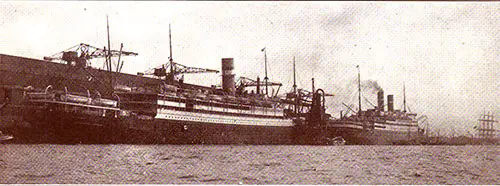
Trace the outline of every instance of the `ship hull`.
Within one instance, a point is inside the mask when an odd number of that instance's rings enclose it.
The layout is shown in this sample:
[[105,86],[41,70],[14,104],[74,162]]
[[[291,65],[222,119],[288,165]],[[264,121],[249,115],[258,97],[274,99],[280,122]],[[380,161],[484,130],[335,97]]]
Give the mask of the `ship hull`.
[[167,120],[159,120],[156,122],[161,127],[159,129],[167,141],[164,142],[168,143],[179,144],[263,144],[292,144],[292,137],[293,127],[269,126],[232,125],[228,124],[222,124],[198,122],[191,122]]
[[347,132],[344,130],[340,130],[337,134],[342,137],[346,140],[346,144],[351,145],[413,145],[421,143],[417,140],[418,133],[414,133],[394,131],[383,131],[379,130],[369,131],[365,131]]
[[331,136],[340,136],[345,140],[347,145],[411,145],[420,144],[423,138],[423,133],[419,130],[417,126],[397,126],[384,124],[380,124],[374,125],[378,127],[368,127],[360,123],[353,122],[339,121],[341,122],[336,122],[330,125],[330,130]]
[[223,124],[189,122],[177,121],[162,121],[158,120],[153,122],[151,127],[156,127],[156,130],[144,130],[133,128],[124,128],[108,126],[101,126],[94,123],[73,123],[69,122],[63,123],[45,123],[44,125],[31,128],[25,128],[22,130],[18,130],[12,135],[20,136],[11,142],[17,143],[32,143],[83,144],[249,144],[260,145],[293,144],[293,140],[292,135],[293,131],[292,127],[247,126],[239,126]]
[[[234,122],[230,122],[222,116],[212,115],[211,120],[218,122],[206,122],[195,113],[184,112],[183,118],[173,119],[157,118],[136,116],[120,117],[120,109],[100,107],[89,108],[78,104],[44,102],[40,103],[27,103],[17,107],[18,113],[11,112],[10,115],[17,115],[17,119],[2,124],[1,130],[17,137],[10,143],[30,143],[85,144],[250,144],[261,145],[284,144],[294,144],[294,125],[280,126],[273,126],[266,123],[262,124],[256,119],[254,124],[245,125],[239,124],[243,118],[235,118]],[[5,109],[3,118],[7,116],[7,111],[12,111],[16,109]],[[284,123],[291,123],[291,120],[283,120]],[[170,113],[171,118],[177,116]]]

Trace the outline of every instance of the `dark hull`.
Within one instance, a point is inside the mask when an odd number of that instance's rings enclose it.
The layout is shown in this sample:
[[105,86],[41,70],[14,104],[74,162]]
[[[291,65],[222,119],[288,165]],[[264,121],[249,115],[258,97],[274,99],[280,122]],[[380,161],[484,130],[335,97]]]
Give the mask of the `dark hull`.
[[[32,137],[24,137],[29,139],[17,139],[12,141],[35,142],[33,141],[45,142],[52,141],[54,133],[52,128],[43,128],[47,126],[38,121],[27,119],[22,112],[40,112],[38,111],[27,111],[26,105],[24,105],[24,87],[31,87],[38,89],[45,89],[50,85],[53,90],[63,91],[66,89],[72,92],[77,92],[86,95],[88,91],[93,92],[98,92],[103,95],[107,95],[112,88],[109,84],[110,77],[113,77],[113,83],[131,87],[142,87],[149,91],[155,92],[159,90],[160,81],[156,79],[127,74],[121,73],[110,73],[106,71],[92,68],[83,68],[59,63],[8,55],[0,54],[0,130],[17,134],[14,136],[34,136]],[[83,133],[86,130],[78,130]],[[88,132],[93,134],[95,132]]]
[[203,144],[292,144],[293,140],[292,135],[293,131],[293,127],[260,126],[231,125],[208,123],[202,123],[162,120],[157,120],[156,122],[158,129],[166,138],[168,143]]
[[340,136],[345,139],[347,145],[412,145],[421,144],[424,137],[422,133],[417,131],[413,132],[405,131],[392,131],[377,129],[362,129],[353,127],[339,126],[332,126],[330,130],[330,136]]
[[204,124],[196,123],[170,122],[163,122],[153,122],[159,130],[143,130],[128,128],[119,128],[89,124],[74,124],[66,123],[65,125],[57,124],[48,124],[41,127],[26,129],[14,133],[14,135],[19,137],[12,141],[14,143],[47,143],[76,144],[80,143],[87,144],[254,144],[258,145],[279,144],[293,144],[293,140],[292,135],[293,131],[292,127],[266,127],[244,126],[236,126],[208,123]]
[[338,135],[343,137],[346,141],[346,144],[351,145],[411,145],[420,144],[420,143],[417,137],[420,134],[416,133],[403,132],[389,131],[380,131],[376,130],[374,131],[360,131],[351,133],[343,131],[338,131]]
[[76,144],[80,143],[89,144],[218,144],[243,144],[266,145],[328,145],[326,133],[320,128],[309,127],[305,125],[272,126],[268,125],[244,125],[233,123],[211,123],[163,119],[136,115],[123,115],[118,108],[84,106],[84,104],[73,104],[62,102],[31,102],[15,107],[11,104],[3,113],[3,118],[8,115],[17,115],[16,119],[2,124],[1,130],[8,134],[14,135],[15,139],[11,143],[49,143]]
[[256,126],[212,123],[191,122],[161,119],[140,119],[136,117],[121,118],[116,116],[112,110],[107,110],[107,115],[97,115],[81,114],[73,112],[69,108],[69,112],[59,110],[63,106],[57,105],[44,104],[40,105],[25,105],[20,108],[24,112],[18,118],[17,122],[9,122],[1,130],[17,136],[11,143],[52,143],[75,144],[79,143],[94,144],[98,144],[102,143],[109,144],[117,143],[136,144],[259,144],[294,144],[294,127],[272,126]]

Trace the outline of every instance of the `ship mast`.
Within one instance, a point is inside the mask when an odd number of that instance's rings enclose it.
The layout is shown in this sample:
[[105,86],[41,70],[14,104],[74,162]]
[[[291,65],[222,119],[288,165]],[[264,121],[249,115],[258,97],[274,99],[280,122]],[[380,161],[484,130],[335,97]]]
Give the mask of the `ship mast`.
[[171,27],[169,23],[169,43],[170,55],[169,59],[170,63],[170,75],[169,79],[173,81],[174,79],[174,67],[172,54],[172,50],[171,33]]
[[107,66],[108,70],[110,73],[109,72],[110,79],[110,83],[111,87],[113,87],[113,83],[112,72],[111,74],[112,70],[111,58],[110,41],[110,37],[109,26],[109,22],[108,15],[106,15],[107,23],[107,35],[108,49],[106,61]]
[[298,102],[298,97],[296,87],[297,87],[296,82],[296,70],[295,59],[295,55],[293,58],[293,82],[294,80],[293,88],[295,99],[294,97],[296,104],[294,106],[294,113],[297,114]]
[[265,56],[264,55],[265,59],[265,76],[264,80],[265,82],[266,96],[268,96],[268,83],[267,68],[267,58],[266,47],[265,47],[261,50],[263,51]]
[[109,26],[109,22],[108,15],[106,15],[107,23],[107,37],[108,49],[106,63],[108,70],[109,71],[111,71],[111,62],[110,55],[111,57],[110,53],[111,55],[110,48],[110,39]]
[[405,83],[403,83],[403,87],[404,99],[403,101],[404,105],[404,109],[403,107],[404,110],[402,111],[406,112],[406,98],[405,87]]
[[361,92],[360,77],[360,70],[359,65],[357,65],[358,73],[358,96],[359,106],[358,104],[359,108],[359,112],[361,112]]
[[312,80],[312,93],[314,93],[315,92],[314,79],[315,78],[310,79]]
[[295,59],[295,55],[293,58],[293,82],[294,82],[293,86],[294,94],[296,93],[296,86],[297,88],[296,81],[296,74]]

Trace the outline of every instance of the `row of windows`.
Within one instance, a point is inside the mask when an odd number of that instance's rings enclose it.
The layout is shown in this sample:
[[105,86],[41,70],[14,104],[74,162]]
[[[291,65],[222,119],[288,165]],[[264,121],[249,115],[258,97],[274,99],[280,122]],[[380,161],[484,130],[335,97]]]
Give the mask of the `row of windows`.
[[185,108],[180,107],[168,106],[163,105],[159,105],[159,108],[162,109],[180,111],[186,111],[198,113],[204,113],[222,115],[237,116],[241,116],[257,118],[274,118],[281,119],[285,117],[282,114],[281,116],[277,115],[278,116],[268,115],[251,114],[245,113],[236,113],[230,112],[214,111],[198,109],[191,109],[189,110]]
[[186,98],[174,97],[165,96],[161,96],[161,99],[163,99],[167,101],[178,102],[183,103],[190,102],[194,104],[200,105],[213,106],[220,107],[237,109],[248,110],[258,108],[263,108],[272,109],[272,107],[268,107],[255,105],[242,104],[221,102],[215,101],[195,100],[186,100]]
[[[201,105],[193,105],[194,110],[195,109],[204,110],[214,111],[225,112],[237,113],[252,114],[261,115],[278,116],[282,116],[284,111],[280,108],[273,109],[259,108],[249,110],[241,109],[237,109],[222,107],[209,106]],[[173,102],[162,100],[163,101],[159,101],[159,105],[162,106],[182,107],[186,107],[184,103],[178,102]]]
[[262,125],[266,125],[273,124],[282,125],[284,124],[282,120],[280,121],[265,121],[253,120],[249,118],[249,120],[241,119],[219,119],[209,118],[199,117],[193,116],[195,117],[183,116],[179,116],[168,114],[163,114],[159,116],[163,119],[185,120],[192,121],[204,122],[213,123],[223,123],[236,124],[240,124],[257,125],[257,123],[255,122],[262,123]]
[[[283,116],[283,109],[279,108],[270,108],[256,107],[248,108],[242,109],[244,108],[240,108],[222,107],[224,106],[220,104],[218,105],[198,105],[200,104],[195,105],[191,104],[193,107],[189,107],[189,109],[195,109],[212,111],[227,112],[233,113],[250,114],[258,115],[279,116]],[[180,102],[180,98],[172,98],[168,99],[158,100],[158,105],[163,106],[179,107],[183,108],[187,106],[184,102]]]

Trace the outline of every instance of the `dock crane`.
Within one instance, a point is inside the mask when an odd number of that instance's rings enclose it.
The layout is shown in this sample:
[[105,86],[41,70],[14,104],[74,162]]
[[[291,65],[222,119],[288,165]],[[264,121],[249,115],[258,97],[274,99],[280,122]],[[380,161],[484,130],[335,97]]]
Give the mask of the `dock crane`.
[[[97,76],[93,73],[92,73],[86,69],[93,66],[91,62],[93,59],[104,58],[107,60],[104,64],[106,71],[111,72],[121,72],[124,62],[121,60],[121,56],[136,56],[139,54],[132,52],[122,51],[123,47],[122,43],[120,50],[109,50],[105,47],[103,48],[99,48],[83,43],[79,44],[50,56],[46,56],[42,59],[49,61],[64,63],[68,65],[68,67],[65,72],[65,74],[71,74],[75,72],[79,69],[83,69],[83,71],[90,77],[89,80],[95,81],[105,85],[108,87],[108,92],[102,92],[100,93],[107,94],[113,91],[113,78],[111,73],[108,73],[107,76]],[[110,59],[113,57],[118,57],[118,60],[114,69]],[[92,85],[86,85],[77,85],[86,89],[92,89]],[[57,81],[53,83],[55,84],[59,81],[56,77],[52,77],[49,81]]]
[[84,67],[91,66],[91,60],[94,59],[99,58],[118,57],[118,63],[115,69],[116,72],[120,72],[123,66],[123,61],[120,61],[122,56],[136,56],[139,54],[132,52],[122,51],[123,45],[122,43],[120,50],[108,50],[106,47],[102,48],[95,47],[85,43],[81,43],[74,46],[50,56],[46,56],[42,59],[49,61],[58,61],[70,65],[74,65],[80,67]]
[[183,74],[204,73],[219,73],[219,71],[217,70],[193,67],[189,67],[175,62],[171,62],[171,63],[164,64],[159,67],[150,69],[143,73],[145,75],[152,75],[160,78],[164,77],[168,80],[173,80],[178,75]]
[[200,68],[194,67],[190,67],[174,62],[172,55],[171,28],[169,23],[169,36],[170,54],[169,59],[168,57],[169,62],[160,66],[160,67],[150,69],[140,74],[148,75],[152,75],[160,78],[165,77],[166,80],[172,82],[176,79],[176,76],[182,74],[203,73],[219,73],[219,71],[210,69]]
[[[88,84],[76,83],[72,81],[64,82],[64,84],[71,83],[77,87],[89,90],[93,90],[97,86],[103,86],[107,89],[99,94],[110,96],[114,89],[115,78],[112,72],[121,72],[124,63],[121,59],[122,56],[137,56],[139,53],[123,51],[123,42],[121,45],[120,50],[111,50],[110,41],[109,22],[107,16],[107,47],[100,48],[83,43],[78,44],[74,46],[50,56],[45,56],[43,60],[62,63],[66,63],[68,68],[66,68],[64,74],[72,74],[80,70],[88,77]],[[110,73],[101,74],[97,74],[90,70],[92,66],[91,60],[98,58],[105,58],[105,62],[103,65],[103,69]],[[54,76],[48,80],[54,84],[58,84],[65,78],[58,78]],[[113,56],[118,58],[117,62],[112,62]]]
[[63,51],[55,54],[51,56],[44,57],[44,60],[65,62],[66,64],[84,68],[92,65],[90,60],[96,58],[106,58],[104,65],[109,72],[113,71],[113,67],[111,59],[113,57],[118,57],[118,60],[116,64],[115,71],[120,72],[123,66],[123,61],[121,61],[121,56],[137,56],[139,53],[129,52],[123,51],[123,43],[121,43],[120,50],[111,50],[110,41],[110,37],[108,16],[107,19],[107,41],[108,45],[107,49],[104,45],[103,49],[89,45],[90,44],[81,43]]

